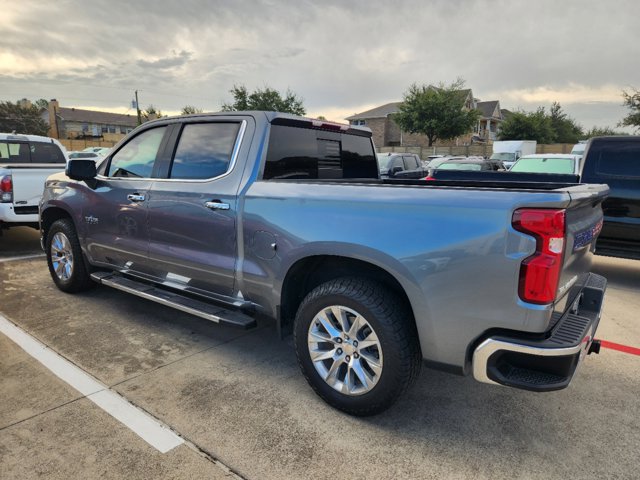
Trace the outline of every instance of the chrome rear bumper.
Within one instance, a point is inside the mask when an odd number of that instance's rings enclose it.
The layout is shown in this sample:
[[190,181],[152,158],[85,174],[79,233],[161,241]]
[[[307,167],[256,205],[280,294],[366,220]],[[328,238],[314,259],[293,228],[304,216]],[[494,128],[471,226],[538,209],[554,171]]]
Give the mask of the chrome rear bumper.
[[475,349],[472,361],[474,379],[484,383],[497,384],[535,391],[548,391],[557,390],[567,387],[571,381],[578,366],[586,355],[597,350],[598,343],[594,339],[600,318],[606,286],[606,278],[591,273],[580,294],[580,300],[576,313],[567,311],[543,339],[514,338],[507,335],[494,335],[483,340]]

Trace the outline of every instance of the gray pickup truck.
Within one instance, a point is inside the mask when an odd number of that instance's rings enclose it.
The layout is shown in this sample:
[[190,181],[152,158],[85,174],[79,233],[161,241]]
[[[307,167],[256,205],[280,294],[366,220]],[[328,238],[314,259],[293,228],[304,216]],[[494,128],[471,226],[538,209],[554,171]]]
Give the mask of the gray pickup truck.
[[570,183],[439,181],[380,179],[370,130],[270,112],[231,112],[168,118],[146,123],[122,140],[98,168],[92,160],[71,160],[65,172],[48,178],[40,206],[42,240],[53,281],[62,290],[73,294],[100,283],[220,323],[250,329],[259,316],[271,317],[282,335],[292,332],[299,364],[310,385],[328,404],[354,415],[371,415],[389,408],[416,378],[423,364],[462,375],[471,373],[478,381],[537,391],[566,388],[583,356],[599,348],[595,338],[606,284],[605,279],[589,272],[595,241],[602,224],[601,204],[608,192],[607,186]]

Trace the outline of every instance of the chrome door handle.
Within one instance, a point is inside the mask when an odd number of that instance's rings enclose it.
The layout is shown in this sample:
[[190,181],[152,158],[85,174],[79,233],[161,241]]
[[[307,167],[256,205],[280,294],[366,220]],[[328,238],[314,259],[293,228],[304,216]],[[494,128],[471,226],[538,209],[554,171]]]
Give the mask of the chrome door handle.
[[229,210],[231,206],[227,203],[223,203],[219,201],[208,201],[204,203],[205,207],[214,210]]
[[144,195],[134,194],[128,194],[127,197],[127,199],[133,202],[142,202],[145,200],[145,196]]

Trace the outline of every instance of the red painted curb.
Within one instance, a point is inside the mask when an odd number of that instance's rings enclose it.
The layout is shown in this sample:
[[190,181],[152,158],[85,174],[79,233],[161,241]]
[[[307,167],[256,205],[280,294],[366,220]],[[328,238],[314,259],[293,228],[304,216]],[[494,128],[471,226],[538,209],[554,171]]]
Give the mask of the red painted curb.
[[600,340],[601,347],[619,351],[631,354],[640,356],[640,348],[637,348],[619,344],[603,340]]

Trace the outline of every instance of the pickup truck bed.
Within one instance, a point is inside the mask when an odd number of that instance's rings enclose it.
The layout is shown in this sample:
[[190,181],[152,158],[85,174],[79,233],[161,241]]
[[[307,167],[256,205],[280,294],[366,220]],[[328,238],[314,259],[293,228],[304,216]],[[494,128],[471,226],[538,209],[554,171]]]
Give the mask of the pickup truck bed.
[[[300,368],[314,390],[331,405],[356,415],[375,414],[389,407],[414,380],[422,362],[458,374],[472,373],[480,381],[540,391],[565,387],[592,344],[606,281],[589,273],[593,246],[601,225],[606,186],[553,182],[536,182],[493,185],[466,181],[439,182],[379,180],[370,131],[275,113],[233,112],[224,114],[188,116],[146,123],[116,147],[97,172],[92,161],[71,160],[67,173],[49,177],[41,205],[43,241],[53,281],[67,293],[86,289],[96,281],[198,315],[195,301],[237,313],[232,322],[246,328],[257,315],[272,317],[283,333],[293,331]],[[141,165],[136,153],[148,141],[157,151],[151,165]],[[217,322],[227,316],[203,306],[200,316]],[[218,142],[200,142],[199,134],[217,135]],[[562,344],[552,344],[568,330],[575,334]],[[576,316],[586,320],[581,331],[572,328]]]

